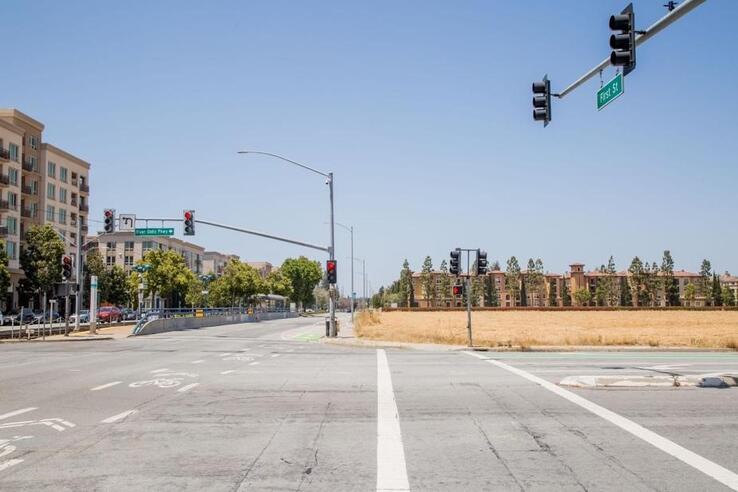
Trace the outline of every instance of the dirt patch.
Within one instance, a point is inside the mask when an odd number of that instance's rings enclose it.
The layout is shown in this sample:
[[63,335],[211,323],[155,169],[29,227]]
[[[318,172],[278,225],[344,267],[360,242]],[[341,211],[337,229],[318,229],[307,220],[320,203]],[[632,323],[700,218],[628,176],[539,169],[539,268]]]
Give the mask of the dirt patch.
[[[738,311],[647,311],[567,311],[563,312],[539,311],[482,311],[473,313],[474,345],[496,347],[571,346],[639,346],[662,347],[738,348]],[[422,343],[467,344],[466,312],[361,312],[355,324],[355,335],[367,339]]]

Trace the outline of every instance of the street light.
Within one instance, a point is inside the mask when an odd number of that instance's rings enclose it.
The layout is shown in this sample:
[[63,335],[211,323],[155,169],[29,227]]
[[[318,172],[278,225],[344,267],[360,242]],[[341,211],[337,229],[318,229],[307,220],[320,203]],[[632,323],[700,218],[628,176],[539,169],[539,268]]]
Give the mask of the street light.
[[[284,157],[276,154],[260,151],[243,150],[237,152],[240,154],[250,154],[263,155],[275,158],[302,168],[327,178],[326,183],[329,187],[330,209],[330,243],[329,260],[335,260],[335,232],[334,209],[334,188],[333,184],[334,178],[332,172],[326,173]],[[337,337],[335,313],[335,300],[333,299],[335,292],[335,288],[329,297],[330,305],[329,304],[330,315],[330,337]]]
[[354,320],[354,249],[353,230],[353,226],[350,227],[336,221],[336,225],[337,225],[345,229],[350,232],[351,242],[351,296],[350,294],[351,302],[351,317],[352,323]]

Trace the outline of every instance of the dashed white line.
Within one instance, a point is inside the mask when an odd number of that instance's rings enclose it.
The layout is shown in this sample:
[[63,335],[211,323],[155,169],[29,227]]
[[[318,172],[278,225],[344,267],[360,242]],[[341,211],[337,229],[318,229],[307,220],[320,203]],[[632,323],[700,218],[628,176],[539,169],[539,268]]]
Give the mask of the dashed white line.
[[178,390],[176,391],[181,392],[185,392],[199,385],[201,383],[191,383],[191,384],[184,386]]
[[98,386],[91,388],[90,391],[97,391],[111,387],[122,383],[122,381],[114,381],[116,382],[112,382]]
[[259,364],[259,362],[257,361],[253,362],[252,362],[247,365],[251,366],[254,366]]
[[32,411],[37,409],[39,407],[30,407],[22,409],[21,409],[0,415],[0,420],[1,420],[14,416],[28,412]]
[[192,361],[192,364],[197,364],[202,363],[205,361],[203,360],[195,360],[197,361]]
[[675,443],[661,436],[618,414],[596,404],[574,393],[527,372],[494,359],[487,358],[483,355],[473,352],[464,352],[470,355],[479,358],[539,385],[548,390],[589,411],[687,464],[734,490],[738,490],[738,474],[731,471]]
[[376,491],[409,491],[409,486],[398,412],[395,399],[389,366],[385,351],[381,349],[377,349],[377,386],[378,402],[377,425],[377,474]]
[[235,370],[228,370],[224,371],[219,374],[224,375],[230,374],[236,372]]
[[280,356],[282,354],[272,354],[272,357],[275,358]]
[[167,368],[163,368],[161,369],[160,369],[149,371],[154,374],[156,373],[159,373],[169,371],[169,369]]
[[101,421],[101,423],[113,423],[120,420],[125,418],[138,412],[139,411],[135,409],[131,409],[110,417]]
[[223,353],[219,355],[222,357],[225,357],[233,354],[229,353]]

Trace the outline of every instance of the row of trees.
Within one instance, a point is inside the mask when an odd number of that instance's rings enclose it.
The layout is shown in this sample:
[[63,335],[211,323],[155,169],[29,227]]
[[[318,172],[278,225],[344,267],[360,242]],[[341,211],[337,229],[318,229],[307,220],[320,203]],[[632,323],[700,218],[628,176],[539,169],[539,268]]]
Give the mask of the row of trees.
[[[708,260],[703,260],[698,277],[687,285],[682,293],[674,271],[674,260],[669,250],[663,252],[661,263],[644,261],[637,257],[632,259],[626,275],[618,274],[613,256],[598,268],[593,285],[582,285],[571,293],[569,282],[563,277],[557,278],[547,277],[541,259],[529,259],[524,271],[515,255],[507,259],[503,287],[512,306],[527,306],[532,298],[540,305],[562,306],[645,306],[643,307],[693,305],[699,300],[705,305],[718,306],[735,306],[737,302],[734,292],[728,287],[721,285],[719,277]],[[422,296],[432,306],[455,305],[458,301],[465,305],[466,299],[454,299],[451,291],[452,278],[448,273],[446,260],[442,261],[438,271],[443,275],[434,274],[432,259],[428,255],[422,263],[419,286],[422,290]],[[412,281],[413,273],[406,258],[398,279],[387,288],[381,288],[373,300],[374,307],[396,304],[401,307],[416,306],[414,287]],[[473,277],[471,281],[472,291],[472,303],[476,306],[482,299],[485,306],[501,306],[500,292],[493,277],[489,275],[484,277]],[[501,271],[499,262],[495,261],[490,267],[490,271]]]
[[[99,296],[102,304],[125,305],[137,308],[140,283],[144,286],[144,297],[161,297],[169,307],[217,307],[246,305],[254,302],[255,296],[262,294],[274,294],[287,297],[300,306],[316,302],[316,295],[322,296],[322,289],[316,289],[324,274],[319,262],[303,257],[286,259],[281,266],[263,278],[254,268],[247,264],[233,259],[226,265],[222,275],[197,276],[187,265],[182,255],[172,250],[150,250],[139,263],[148,266],[144,273],[128,272],[118,265],[106,266],[99,252],[92,248],[86,256],[82,296],[85,306],[89,303],[91,276],[97,276]],[[20,266],[24,274],[18,285],[21,305],[27,305],[29,300],[45,294],[52,295],[55,284],[61,282],[61,259],[65,249],[64,242],[50,225],[30,227],[25,236],[25,245],[20,254]],[[10,282],[7,255],[3,246],[0,250],[0,290],[7,292]]]

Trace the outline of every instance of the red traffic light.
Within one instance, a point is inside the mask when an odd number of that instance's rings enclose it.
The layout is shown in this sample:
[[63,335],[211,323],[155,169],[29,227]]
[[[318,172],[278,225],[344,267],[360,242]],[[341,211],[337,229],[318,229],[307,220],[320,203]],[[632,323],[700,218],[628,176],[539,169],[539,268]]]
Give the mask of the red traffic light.
[[336,261],[334,260],[328,260],[326,265],[327,271],[331,272],[336,270]]
[[72,262],[72,260],[70,256],[63,256],[62,261],[65,266],[71,266]]
[[186,220],[190,220],[192,219],[192,215],[191,211],[185,211],[184,214],[184,219]]
[[456,296],[462,295],[462,287],[457,285],[458,286],[453,286],[453,295]]
[[109,218],[113,216],[113,211],[111,210],[105,210],[104,212],[104,216],[107,218]]

